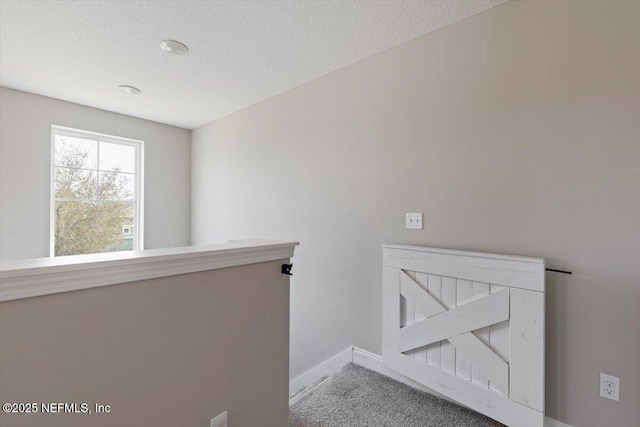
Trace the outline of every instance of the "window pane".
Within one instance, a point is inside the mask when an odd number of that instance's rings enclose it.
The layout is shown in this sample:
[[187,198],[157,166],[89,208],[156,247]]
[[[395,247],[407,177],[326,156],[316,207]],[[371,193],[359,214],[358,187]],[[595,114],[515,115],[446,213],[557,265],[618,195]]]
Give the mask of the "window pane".
[[92,140],[60,135],[55,135],[55,165],[78,168],[97,169],[97,140]]
[[108,252],[116,250],[130,250],[133,246],[133,239],[128,239],[123,233],[123,227],[133,227],[135,210],[132,202],[101,202],[79,201],[56,201],[55,206],[55,256]]
[[104,142],[100,142],[100,150],[99,169],[105,171],[124,172],[135,173],[135,147],[128,145]]
[[120,221],[120,225],[118,230],[119,236],[117,240],[109,246],[107,247],[107,251],[122,251],[133,250],[134,246],[134,240],[135,232],[134,228],[135,206],[134,202],[101,202],[104,204],[113,204],[117,206],[121,209]]
[[130,174],[106,172],[99,172],[100,176],[99,191],[99,198],[102,200],[133,200],[135,197],[135,175]]
[[89,170],[57,167],[55,177],[55,199],[92,199],[96,197],[97,185],[97,172]]

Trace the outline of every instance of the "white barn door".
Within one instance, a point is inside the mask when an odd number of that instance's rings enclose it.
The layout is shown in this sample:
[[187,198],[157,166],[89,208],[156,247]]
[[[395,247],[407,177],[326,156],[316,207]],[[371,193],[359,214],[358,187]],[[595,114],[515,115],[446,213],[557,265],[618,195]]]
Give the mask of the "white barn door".
[[509,426],[543,427],[544,418],[544,260],[540,259],[398,245],[383,245],[383,358],[386,365],[404,375],[468,407]]

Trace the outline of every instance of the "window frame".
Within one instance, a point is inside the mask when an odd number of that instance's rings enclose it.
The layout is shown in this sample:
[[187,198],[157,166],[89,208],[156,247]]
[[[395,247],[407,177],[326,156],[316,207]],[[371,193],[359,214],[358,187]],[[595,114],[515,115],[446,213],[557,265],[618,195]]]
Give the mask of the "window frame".
[[135,183],[134,187],[135,191],[134,201],[135,207],[135,215],[133,223],[133,251],[144,250],[144,141],[67,127],[56,125],[51,125],[50,160],[50,219],[49,223],[50,229],[50,242],[49,257],[55,257],[55,180],[56,172],[55,149],[55,142],[56,136],[66,136],[86,139],[90,139],[98,141],[97,173],[100,171],[99,166],[99,143],[104,142],[130,146],[135,148]]

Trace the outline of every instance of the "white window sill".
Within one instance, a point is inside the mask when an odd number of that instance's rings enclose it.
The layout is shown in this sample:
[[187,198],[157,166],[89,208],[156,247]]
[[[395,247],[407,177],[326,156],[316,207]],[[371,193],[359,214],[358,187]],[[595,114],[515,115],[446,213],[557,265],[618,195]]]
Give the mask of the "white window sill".
[[0,267],[0,301],[5,301],[136,281],[222,268],[290,258],[299,242],[287,242],[259,240],[231,241],[227,243],[207,246],[174,248],[119,252],[100,254],[31,259],[1,262]]

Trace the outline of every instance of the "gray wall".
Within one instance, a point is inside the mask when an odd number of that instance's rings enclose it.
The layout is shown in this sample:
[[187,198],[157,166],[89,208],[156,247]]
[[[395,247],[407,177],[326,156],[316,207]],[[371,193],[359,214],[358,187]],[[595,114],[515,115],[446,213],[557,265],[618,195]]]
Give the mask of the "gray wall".
[[0,259],[19,259],[49,256],[50,157],[52,124],[129,138],[143,140],[145,152],[145,198],[144,239],[146,249],[189,245],[190,235],[190,157],[191,131],[51,98],[31,94],[2,87],[0,91]]
[[230,426],[286,426],[288,417],[288,358],[289,284],[288,277],[280,273],[280,265],[288,260],[275,261],[11,301],[0,303],[0,362],[2,402],[79,402],[108,404],[112,408],[109,414],[0,414],[0,425],[15,427],[147,427],[208,426],[211,418],[226,410]]
[[[247,237],[299,239],[291,291],[291,378],[351,345],[381,353],[381,242],[396,242],[544,257],[549,265],[574,271],[572,276],[547,275],[547,415],[578,427],[636,427],[640,416],[640,98],[640,2],[512,1],[321,78],[192,132],[192,244]],[[621,376],[621,399],[618,403],[598,397],[598,372]],[[404,230],[404,212],[425,213],[425,230]]]

